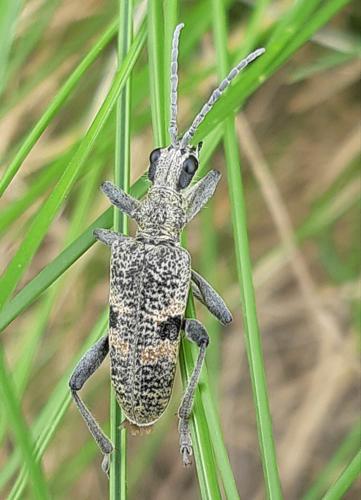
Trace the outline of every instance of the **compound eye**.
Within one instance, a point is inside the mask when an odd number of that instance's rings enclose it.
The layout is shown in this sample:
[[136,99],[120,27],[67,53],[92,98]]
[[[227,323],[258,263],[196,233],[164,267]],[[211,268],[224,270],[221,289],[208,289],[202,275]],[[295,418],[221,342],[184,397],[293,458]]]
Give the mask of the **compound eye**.
[[160,148],[156,148],[158,149],[153,150],[150,155],[150,163],[153,163],[157,161],[161,155],[161,152]]
[[183,168],[184,170],[187,174],[192,175],[194,174],[198,167],[198,160],[193,156],[189,156],[185,161],[183,165]]

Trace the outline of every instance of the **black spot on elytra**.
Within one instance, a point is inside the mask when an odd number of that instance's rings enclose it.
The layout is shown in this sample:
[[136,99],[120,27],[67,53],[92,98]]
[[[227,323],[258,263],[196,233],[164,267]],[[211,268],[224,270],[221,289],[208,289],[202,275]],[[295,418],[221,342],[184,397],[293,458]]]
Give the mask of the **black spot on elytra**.
[[167,319],[167,320],[160,324],[160,327],[159,334],[162,340],[168,339],[173,341],[177,339],[181,328],[182,318],[179,314],[178,316],[171,317]]
[[113,306],[110,306],[109,319],[109,327],[112,328],[117,328],[117,314],[114,309]]

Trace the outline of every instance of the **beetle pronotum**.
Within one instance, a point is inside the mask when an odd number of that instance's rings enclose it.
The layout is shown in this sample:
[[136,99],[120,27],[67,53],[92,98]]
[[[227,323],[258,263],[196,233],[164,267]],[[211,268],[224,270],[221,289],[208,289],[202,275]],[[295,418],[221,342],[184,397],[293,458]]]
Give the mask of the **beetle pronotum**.
[[213,195],[221,174],[214,169],[194,185],[189,186],[198,167],[201,143],[194,147],[190,143],[198,127],[218,99],[241,70],[263,53],[265,49],[259,49],[249,55],[236,66],[212,93],[208,100],[182,137],[178,138],[177,124],[178,48],[182,23],[175,28],[172,46],[170,76],[171,82],[169,130],[171,145],[156,149],[150,155],[148,177],[152,184],[145,197],[140,202],[109,182],[104,182],[101,188],[112,204],[137,222],[138,228],[135,237],[127,237],[114,231],[98,229],[93,232],[97,239],[111,248],[110,309],[108,334],[101,338],[80,360],[69,381],[73,398],[88,427],[104,456],[102,467],[108,473],[109,457],[113,450],[113,446],[77,393],[109,353],[111,362],[111,377],[116,396],[128,423],[135,429],[148,429],[160,418],[167,406],[172,392],[182,329],[186,338],[198,344],[199,355],[178,411],[180,451],[184,465],[191,464],[192,446],[189,423],[193,400],[209,339],[204,326],[197,320],[184,317],[188,294],[191,286],[194,294],[223,325],[229,324],[233,318],[223,300],[205,279],[192,269],[190,255],[180,244],[181,231],[195,216]]

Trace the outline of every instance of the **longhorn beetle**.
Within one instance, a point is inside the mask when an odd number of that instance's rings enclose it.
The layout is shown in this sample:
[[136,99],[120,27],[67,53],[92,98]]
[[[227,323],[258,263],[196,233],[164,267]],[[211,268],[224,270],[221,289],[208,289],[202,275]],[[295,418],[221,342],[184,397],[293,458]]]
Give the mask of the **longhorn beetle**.
[[193,219],[212,196],[221,175],[214,169],[194,185],[189,186],[198,167],[202,142],[194,147],[189,144],[198,127],[218,99],[241,70],[263,53],[265,49],[258,49],[236,65],[213,93],[182,138],[177,138],[177,120],[178,50],[180,32],[184,25],[180,23],[173,34],[170,75],[171,82],[169,131],[171,143],[168,147],[158,148],[151,152],[148,177],[152,184],[145,197],[140,202],[106,180],[100,187],[112,204],[137,222],[138,228],[135,237],[128,237],[110,230],[95,229],[94,237],[111,248],[110,281],[110,308],[108,333],[86,352],[77,365],[69,381],[72,396],[90,431],[104,456],[102,467],[107,474],[109,469],[109,459],[113,446],[77,393],[110,352],[111,378],[117,399],[126,418],[125,422],[135,431],[147,430],[157,421],[166,409],[171,395],[179,349],[181,332],[199,347],[199,354],[178,412],[180,451],[184,465],[191,464],[192,446],[189,423],[193,400],[209,339],[204,326],[197,320],[184,317],[190,286],[194,294],[224,326],[232,322],[232,315],[222,299],[206,280],[191,268],[190,254],[180,246],[180,235],[184,226]]

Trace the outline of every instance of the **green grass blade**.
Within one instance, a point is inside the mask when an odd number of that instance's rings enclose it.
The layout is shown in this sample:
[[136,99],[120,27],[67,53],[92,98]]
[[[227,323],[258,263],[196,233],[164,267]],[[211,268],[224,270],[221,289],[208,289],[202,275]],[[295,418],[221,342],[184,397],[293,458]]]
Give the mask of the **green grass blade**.
[[[240,160],[234,122],[234,118],[229,118],[226,122],[224,143],[228,176],[228,185],[231,202],[231,208],[238,275],[238,279],[241,291],[246,341],[246,346],[252,383],[253,394],[256,410],[260,450],[262,459],[266,488],[269,498],[274,499],[282,498],[280,482],[276,457],[271,418],[269,406],[261,341],[258,323],[254,290],[253,286],[252,269],[248,241],[246,212],[242,180],[240,169]],[[214,30],[217,58],[218,74],[221,79],[229,71],[228,64],[226,26],[226,21],[223,3],[219,0],[212,0],[214,16]]]
[[315,482],[302,498],[302,500],[318,500],[330,484],[336,473],[345,462],[358,450],[360,442],[361,423],[357,422],[344,439],[330,460],[318,476]]
[[11,422],[11,428],[14,435],[16,444],[22,456],[26,469],[30,475],[31,483],[34,495],[34,498],[45,499],[50,498],[43,473],[41,467],[35,459],[32,439],[23,416],[16,396],[17,392],[10,373],[6,366],[5,357],[2,345],[0,345],[0,393],[2,404],[7,416],[8,421]]
[[[131,95],[131,79],[129,78],[118,100],[116,118],[116,146],[114,176],[115,184],[122,188],[125,192],[129,192],[130,182],[130,157]],[[125,500],[127,496],[127,432],[125,428],[121,429],[121,424],[123,420],[123,414],[117,402],[113,388],[111,388],[110,406],[111,410],[111,438],[116,450],[112,457],[110,471],[110,499],[115,500]],[[118,63],[120,68],[132,44],[133,6],[133,0],[119,0]],[[123,234],[128,234],[128,224],[127,217],[114,206],[114,230]]]
[[36,251],[39,247],[50,225],[68,194],[93,146],[96,139],[108,118],[119,95],[136,61],[145,40],[145,25],[143,25],[134,42],[121,68],[116,74],[110,90],[101,107],[88,130],[78,149],[61,178],[48,198],[41,207],[21,245],[0,280],[0,308],[4,305],[27,269]]
[[4,88],[7,71],[9,55],[15,32],[15,26],[22,4],[22,0],[2,0],[0,7],[0,95]]
[[164,71],[164,37],[163,14],[162,3],[157,0],[149,0],[148,7],[148,47],[149,67],[150,87],[151,109],[153,129],[155,147],[164,147],[167,143],[167,125],[165,119],[165,100]]
[[[222,498],[218,482],[217,473],[211,440],[210,430],[200,394],[201,388],[206,391],[210,389],[206,386],[199,384],[196,389],[194,399],[190,421],[190,425],[195,462],[198,480],[202,500],[208,499],[217,500]],[[197,359],[197,348],[186,340],[182,339],[179,358],[182,382],[184,390],[187,386]],[[190,295],[185,315],[189,318],[195,317],[195,312],[192,298]],[[204,374],[204,366],[201,373]]]
[[[214,228],[215,205],[214,200],[210,200],[207,204],[207,209],[202,211],[199,215],[201,219],[200,228],[202,238],[199,268],[194,268],[204,276],[217,290],[219,282],[219,272],[217,272],[218,240],[218,236]],[[211,341],[207,349],[207,353],[206,364],[210,379],[211,388],[214,396],[217,398],[218,392],[219,372],[220,368],[221,348],[220,340],[221,328],[216,319],[211,315],[207,315],[204,320],[204,324],[210,337]]]
[[117,23],[112,23],[103,34],[78,66],[72,73],[60,89],[50,104],[17,151],[17,153],[5,172],[0,182],[0,198],[21,166],[23,162],[46,128],[59,111],[86,71],[94,62],[102,51],[109,43],[116,34],[117,27]]
[[[151,0],[149,4],[149,24],[148,45],[150,64],[150,77],[151,97],[152,119],[155,146],[164,146],[169,142],[167,132],[166,113],[165,108],[169,103],[169,95],[165,95],[165,81],[171,69],[164,67],[165,51],[170,51],[172,46],[162,48],[164,28],[162,21],[163,13],[160,2]],[[194,444],[194,453],[202,498],[213,499],[221,498],[217,477],[217,473],[210,443],[210,436],[204,411],[200,399],[196,397],[191,426]],[[194,364],[194,359],[190,350],[190,346],[182,341],[180,362],[182,379],[185,386],[191,374]],[[170,44],[172,39],[168,32],[167,40]],[[177,6],[172,5],[173,13],[175,13]],[[172,17],[174,24],[176,19],[174,14]]]
[[353,459],[344,470],[336,481],[331,487],[328,491],[323,497],[323,500],[338,500],[342,498],[345,493],[349,490],[355,480],[360,476],[361,470],[361,451],[359,451]]

